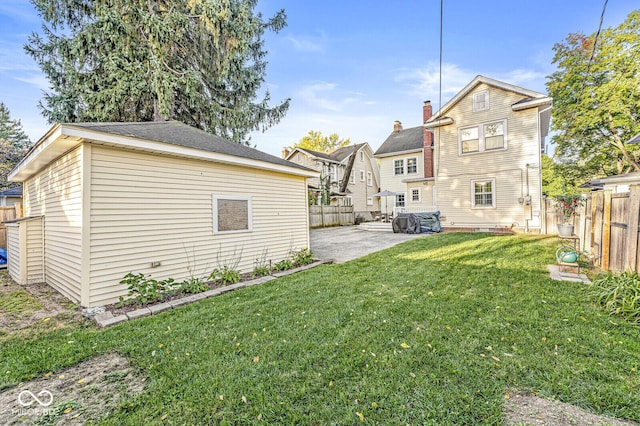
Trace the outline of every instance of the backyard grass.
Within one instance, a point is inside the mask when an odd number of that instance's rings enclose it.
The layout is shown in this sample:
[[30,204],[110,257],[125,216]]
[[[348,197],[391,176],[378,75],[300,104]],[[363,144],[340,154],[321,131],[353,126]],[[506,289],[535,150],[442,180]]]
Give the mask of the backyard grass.
[[415,239],[390,249],[343,264],[324,266],[104,330],[85,326],[28,337],[8,338],[0,348],[0,391],[25,380],[58,371],[90,357],[115,352],[123,355],[146,380],[145,390],[100,419],[105,424],[275,424],[467,424],[500,424],[503,420],[502,406],[507,395],[522,392],[567,402],[592,412],[640,422],[640,329],[603,311],[593,303],[584,284],[550,281],[545,265],[553,263],[556,238],[478,234],[444,234]]

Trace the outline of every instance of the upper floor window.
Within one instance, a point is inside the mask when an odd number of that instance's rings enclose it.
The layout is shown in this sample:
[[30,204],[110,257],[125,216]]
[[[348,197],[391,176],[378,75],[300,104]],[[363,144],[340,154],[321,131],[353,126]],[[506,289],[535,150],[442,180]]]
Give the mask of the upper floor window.
[[356,182],[356,178],[355,171],[352,171],[350,174],[350,184],[355,184]]
[[360,170],[360,181],[364,182],[365,180],[365,172],[364,170]]
[[473,111],[475,112],[489,109],[489,95],[488,91],[484,91],[473,94]]
[[364,153],[365,152],[361,151],[359,153],[359,157],[361,158],[359,158],[361,162],[364,161]]
[[367,186],[372,186],[373,184],[372,176],[372,172],[367,172]]
[[371,197],[367,197],[367,204],[368,206],[372,206],[373,204],[373,197],[369,196]]
[[330,167],[330,171],[331,181],[335,181],[334,182],[338,180],[338,173],[337,166],[334,164],[333,163]]
[[459,129],[459,153],[464,154],[482,152],[490,150],[506,149],[506,120],[503,120]]
[[405,163],[404,159],[399,159],[394,161],[394,175],[403,175],[404,173],[404,163]]
[[417,173],[417,157],[407,158],[407,174],[410,174]]

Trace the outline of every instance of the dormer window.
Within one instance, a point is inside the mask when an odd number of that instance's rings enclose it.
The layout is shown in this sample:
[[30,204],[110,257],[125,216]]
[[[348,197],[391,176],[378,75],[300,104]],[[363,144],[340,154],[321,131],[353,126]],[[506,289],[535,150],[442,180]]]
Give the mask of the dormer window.
[[484,91],[473,94],[473,111],[475,112],[489,109],[489,95],[488,91]]

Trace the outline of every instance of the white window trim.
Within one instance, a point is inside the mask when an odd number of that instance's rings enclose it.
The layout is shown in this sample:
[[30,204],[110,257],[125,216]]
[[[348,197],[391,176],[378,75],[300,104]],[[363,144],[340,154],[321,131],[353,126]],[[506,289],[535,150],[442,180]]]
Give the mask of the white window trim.
[[[483,91],[477,92],[473,94],[473,96],[472,100],[473,104],[472,109],[473,107],[473,112],[483,111],[489,109],[489,93],[488,89]],[[483,108],[476,108],[477,103],[476,102],[476,97],[479,95],[484,95],[485,97],[485,107]]]
[[[392,164],[393,170],[393,176],[398,176],[407,174],[406,173],[406,162],[404,158],[400,159],[394,159]],[[402,163],[402,173],[396,173],[396,163],[397,161],[401,161]]]
[[373,202],[373,198],[374,197],[371,196],[367,197],[367,201],[366,202],[368,206],[372,206],[374,204]]
[[359,171],[360,173],[360,181],[363,182],[365,181],[365,170],[361,170]]
[[350,174],[350,179],[349,183],[353,185],[357,184],[356,183],[356,177],[355,172],[353,169]]
[[[406,193],[397,193],[395,198],[394,199],[394,206],[397,207],[402,208],[406,208],[407,204],[407,198]],[[403,196],[404,199],[403,204],[402,206],[398,205],[398,196]]]
[[368,171],[367,174],[367,186],[373,186],[373,177],[372,172]]
[[[479,179],[471,180],[471,184],[470,188],[471,192],[471,209],[496,209],[496,191],[495,178],[486,178],[484,179]],[[492,205],[490,206],[481,205],[476,207],[475,200],[475,184],[482,182],[491,182],[492,194]]]
[[[463,156],[472,155],[490,152],[497,152],[507,150],[508,146],[507,135],[508,135],[507,126],[507,119],[502,119],[500,120],[493,120],[470,126],[460,127],[458,130],[458,144],[459,156]],[[503,148],[485,149],[485,143],[484,126],[488,124],[499,123],[500,121],[503,125],[503,133],[504,141]],[[466,153],[462,151],[462,131],[471,128],[478,128],[478,151],[466,152]]]
[[[421,201],[421,192],[420,188],[410,188],[409,191],[410,196],[410,200],[408,201],[415,203],[420,203]],[[418,195],[418,199],[416,200],[413,199],[413,191],[416,190]]]
[[359,161],[363,162],[364,160],[364,153],[363,151],[359,151]]
[[[234,195],[226,195],[222,194],[218,195],[213,194],[212,197],[213,219],[213,234],[222,234],[245,233],[252,232],[252,196]],[[243,200],[247,201],[248,217],[248,229],[225,231],[218,231],[218,199],[228,200]]]
[[[408,157],[405,162],[405,172],[407,175],[412,174],[417,174],[419,170],[418,162],[418,158],[417,156],[415,157]],[[408,163],[410,159],[415,159],[416,167],[416,168],[415,172],[409,172],[409,167]]]

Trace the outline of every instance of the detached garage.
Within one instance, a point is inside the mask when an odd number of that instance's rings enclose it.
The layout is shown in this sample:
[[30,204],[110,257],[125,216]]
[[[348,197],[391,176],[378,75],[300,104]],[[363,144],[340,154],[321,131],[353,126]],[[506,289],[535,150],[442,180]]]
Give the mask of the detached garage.
[[11,276],[24,282],[39,278],[85,308],[113,303],[127,294],[127,287],[118,283],[129,272],[151,274],[153,278],[182,280],[191,276],[205,277],[215,268],[234,265],[243,272],[252,271],[258,258],[278,262],[287,257],[290,251],[309,248],[307,178],[317,177],[317,172],[251,148],[231,142],[178,122],[148,122],[144,123],[86,123],[54,125],[37,143],[9,176],[10,181],[23,183],[23,210],[25,219],[11,225],[11,243],[8,248],[8,265]]

